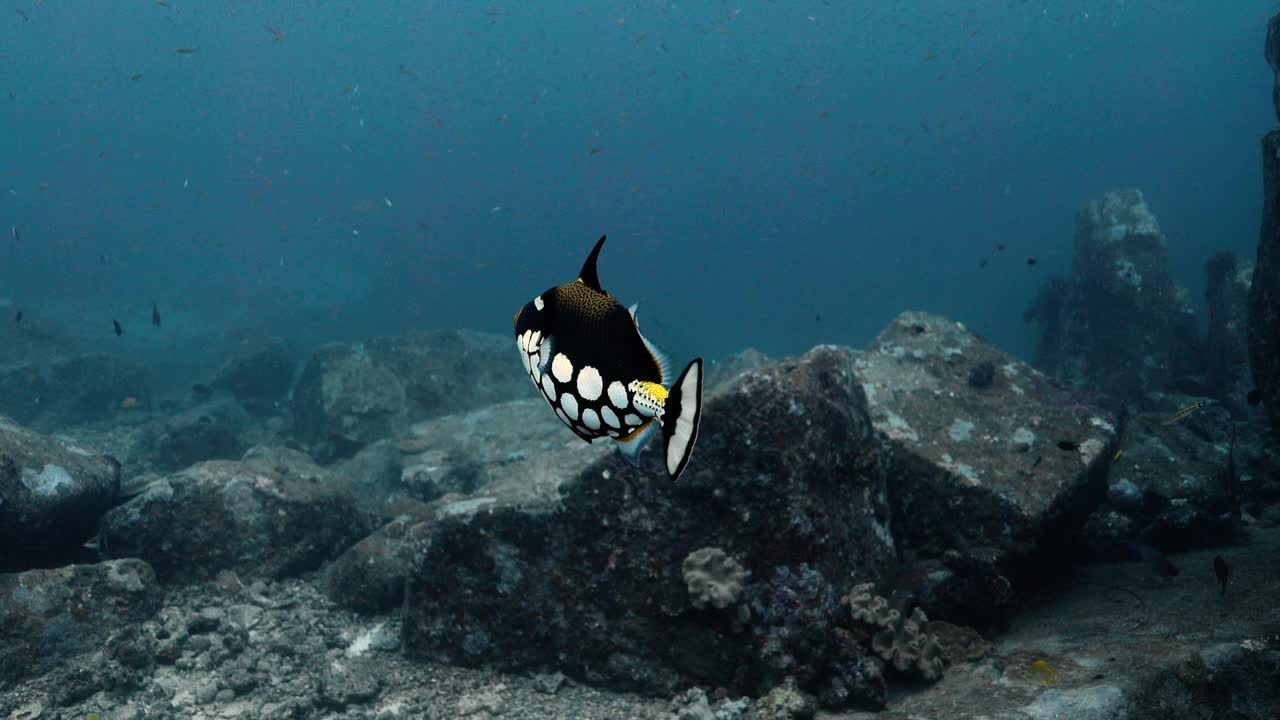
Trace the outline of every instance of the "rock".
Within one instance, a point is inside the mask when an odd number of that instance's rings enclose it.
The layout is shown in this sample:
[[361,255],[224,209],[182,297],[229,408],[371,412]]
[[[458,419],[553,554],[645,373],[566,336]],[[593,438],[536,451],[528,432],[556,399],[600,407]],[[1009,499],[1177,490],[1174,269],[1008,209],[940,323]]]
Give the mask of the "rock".
[[1234,416],[1247,417],[1250,412],[1247,397],[1254,384],[1249,367],[1248,330],[1248,298],[1253,272],[1252,264],[1241,269],[1231,253],[1220,253],[1211,258],[1205,265],[1207,280],[1206,300],[1209,310],[1208,332],[1205,344],[1207,393],[1230,409]]
[[[1254,387],[1258,389],[1276,435],[1280,438],[1280,130],[1274,130],[1265,136],[1262,143],[1264,204],[1257,258],[1249,296],[1249,349]],[[1276,45],[1277,21],[1274,17],[1269,25],[1268,42],[1268,58],[1273,59]]]
[[1069,690],[1050,689],[1038,697],[1036,701],[1022,710],[1033,720],[1056,720],[1069,717],[1075,720],[1112,720],[1123,717],[1126,707],[1126,698],[1121,688],[1109,685],[1097,685]]
[[789,681],[774,688],[756,702],[742,720],[810,720],[815,716],[816,708],[812,700],[799,691],[794,682]]
[[388,441],[378,441],[362,449],[353,457],[329,468],[333,475],[350,483],[362,505],[374,510],[388,499],[403,489],[402,478],[404,467],[403,455],[394,442]]
[[1139,189],[1113,191],[1086,204],[1077,214],[1072,273],[1070,280],[1050,280],[1023,317],[1040,325],[1036,365],[1075,386],[1095,388],[1118,400],[1138,402],[1148,390],[1162,390],[1172,378],[1192,374],[1198,366],[1199,346],[1195,317],[1186,290],[1175,285],[1169,275],[1167,242]]
[[116,461],[68,440],[41,435],[0,416],[0,569],[24,569],[77,556],[79,546],[92,536],[98,517],[113,504],[120,487],[119,466]]
[[323,579],[323,589],[335,603],[355,611],[370,614],[385,613],[401,606],[404,599],[405,583],[417,558],[429,545],[431,523],[421,515],[406,515],[397,518],[345,551],[326,569]]
[[[1061,388],[1040,372],[982,340],[960,324],[926,313],[904,313],[892,322],[856,361],[875,428],[883,434],[892,490],[894,538],[918,559],[919,578],[912,581],[929,616],[982,627],[1000,621],[1012,599],[1010,582],[1031,581],[1041,559],[1063,550],[1105,493],[1107,465],[1117,440],[1117,417],[1088,394]],[[989,385],[975,387],[968,381],[974,368],[987,364],[996,369]]]
[[349,660],[338,667],[333,668],[322,678],[321,685],[322,698],[327,705],[340,708],[348,705],[364,703],[376,697],[382,686],[381,679],[365,664]]
[[321,349],[308,361],[293,392],[292,408],[298,435],[315,448],[318,456],[325,460],[350,456],[369,442],[394,437],[414,422],[505,400],[529,390],[519,368],[512,345],[505,337],[465,331],[441,331],[378,339],[355,345],[331,345]]
[[102,520],[98,547],[109,556],[138,556],[149,561],[163,581],[185,583],[213,578],[221,570],[232,569],[242,578],[279,578],[313,570],[346,549],[368,530],[347,485],[335,480],[301,453],[280,449],[254,448],[240,461],[203,462],[151,484],[144,493],[107,513]]
[[1280,120],[1280,15],[1275,15],[1268,21],[1264,55],[1273,72],[1274,77],[1272,97],[1275,111]]
[[216,374],[210,387],[228,392],[250,411],[260,415],[277,413],[278,404],[287,396],[292,384],[297,364],[282,338],[241,338],[230,348],[229,357]]
[[133,558],[88,565],[75,565],[49,570],[36,570],[0,576],[0,688],[27,675],[38,675],[60,666],[73,656],[98,648],[119,629],[141,623],[150,618],[160,606],[162,593],[152,569],[144,562]]
[[248,442],[242,438],[243,429],[252,422],[244,410],[236,401],[224,398],[199,405],[165,419],[161,427],[153,431],[154,440],[149,444],[152,452],[149,465],[154,471],[164,473],[176,471],[206,460],[231,460],[241,457],[248,448]]
[[708,367],[704,384],[705,391],[710,392],[742,373],[760,368],[775,362],[775,359],[753,348],[748,349],[732,354],[713,363]]
[[635,470],[606,443],[574,443],[561,452],[520,459],[468,499],[441,503],[430,536],[431,547],[409,581],[404,624],[404,645],[411,656],[534,671],[556,669],[591,682],[669,693],[685,681],[749,688],[762,670],[749,634],[741,632],[743,609],[698,609],[692,604],[682,570],[687,554],[702,547],[718,547],[741,563],[749,578],[770,579],[777,567],[805,564],[813,572],[844,584],[852,571],[872,578],[894,560],[884,482],[850,351],[823,346],[801,357],[745,374],[706,398],[699,446],[680,483],[672,484],[663,471],[660,453],[649,451]]
[[0,367],[0,413],[43,432],[51,432],[75,424],[107,419],[149,403],[143,369],[120,357],[103,354],[91,354],[56,360],[44,365],[20,364]]

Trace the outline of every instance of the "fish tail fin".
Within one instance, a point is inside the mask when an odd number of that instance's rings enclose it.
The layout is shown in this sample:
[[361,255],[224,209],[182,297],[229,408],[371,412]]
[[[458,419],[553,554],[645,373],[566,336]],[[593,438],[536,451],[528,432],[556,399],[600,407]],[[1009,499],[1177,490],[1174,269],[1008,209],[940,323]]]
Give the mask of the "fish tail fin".
[[688,464],[697,438],[701,416],[703,387],[703,363],[701,358],[695,358],[685,369],[672,386],[664,403],[662,426],[666,467],[673,481],[677,479]]

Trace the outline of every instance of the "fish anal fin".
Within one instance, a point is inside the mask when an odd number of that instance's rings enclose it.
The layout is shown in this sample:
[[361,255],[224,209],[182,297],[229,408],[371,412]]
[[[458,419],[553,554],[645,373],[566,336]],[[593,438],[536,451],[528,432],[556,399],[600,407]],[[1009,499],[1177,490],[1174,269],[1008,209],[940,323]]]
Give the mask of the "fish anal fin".
[[632,467],[639,466],[639,458],[641,453],[655,434],[657,424],[651,420],[646,420],[643,424],[628,434],[617,439],[619,451]]

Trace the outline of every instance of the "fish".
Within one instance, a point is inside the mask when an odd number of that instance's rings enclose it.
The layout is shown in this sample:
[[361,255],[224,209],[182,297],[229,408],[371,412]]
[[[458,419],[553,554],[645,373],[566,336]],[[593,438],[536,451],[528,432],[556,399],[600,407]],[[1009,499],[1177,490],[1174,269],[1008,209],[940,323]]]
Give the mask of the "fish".
[[124,331],[121,325],[117,320],[113,319],[112,322],[114,330],[115,336],[119,337],[123,335]]
[[201,384],[193,384],[191,388],[193,394],[200,397],[207,397],[212,393],[212,389],[209,386]]
[[1038,259],[1034,257],[1028,257],[1026,260],[1026,264],[1029,266],[1034,266],[1038,264]]
[[1074,451],[1079,449],[1080,443],[1068,440],[1062,440],[1057,443],[1057,445],[1060,449],[1066,451]]
[[1214,571],[1221,588],[1221,592],[1224,596],[1226,590],[1229,578],[1229,567],[1221,554],[1215,556],[1213,563]]
[[153,308],[152,317],[151,321],[153,326],[158,328],[161,327],[161,317],[159,313],[158,308],[155,302],[153,300]]
[[1247,401],[1250,406],[1256,406],[1262,401],[1262,391],[1258,388],[1252,388],[1247,395]]
[[20,235],[16,225],[11,227],[11,232],[15,243],[20,243],[21,241]]
[[138,398],[130,396],[123,399],[121,403],[121,409],[132,409],[136,408],[139,404]]
[[142,80],[143,74],[141,73],[136,73],[132,75],[130,79],[135,82],[140,80],[141,78]]
[[1048,685],[1056,682],[1056,670],[1049,665],[1044,659],[1034,661],[1028,668],[1028,673],[1038,678],[1042,684]]
[[601,236],[588,256],[576,280],[548,289],[518,309],[512,322],[524,370],[562,422],[587,443],[604,437],[613,438],[624,457],[634,466],[638,464],[641,451],[659,430],[662,434],[665,468],[672,481],[677,480],[689,463],[698,434],[701,419],[704,375],[702,358],[696,356],[671,383],[671,362],[639,329],[635,305],[625,308],[601,286],[596,265],[607,236]]
[[1189,406],[1185,407],[1166,417],[1163,421],[1163,425],[1170,425],[1175,423],[1206,405],[1208,401],[1199,401]]
[[175,48],[175,52],[179,54],[191,54],[195,53],[198,49],[191,47],[179,47]]
[[18,310],[13,321],[17,324],[21,324],[23,319],[24,314],[22,310]]
[[275,42],[280,42],[285,38],[285,33],[279,29],[268,26],[266,29],[272,34]]

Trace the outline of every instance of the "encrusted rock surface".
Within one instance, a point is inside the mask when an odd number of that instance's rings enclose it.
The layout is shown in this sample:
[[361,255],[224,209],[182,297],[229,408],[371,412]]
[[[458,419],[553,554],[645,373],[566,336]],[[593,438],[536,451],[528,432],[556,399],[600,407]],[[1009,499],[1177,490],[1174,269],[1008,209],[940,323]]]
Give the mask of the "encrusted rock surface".
[[0,367],[0,413],[43,432],[59,430],[71,424],[111,418],[149,402],[143,369],[135,364],[118,356],[103,354],[88,354],[53,360],[46,364],[30,362]]
[[1251,264],[1242,267],[1231,253],[1219,253],[1206,262],[1206,300],[1208,307],[1208,329],[1205,345],[1205,392],[1230,409],[1233,415],[1244,417],[1251,413],[1247,399],[1254,384],[1249,365],[1248,332],[1248,297],[1254,269]]
[[293,381],[296,363],[285,341],[279,338],[245,338],[237,341],[231,349],[230,356],[219,369],[211,385],[214,389],[225,390],[251,411],[261,414],[268,414],[277,410],[277,404],[287,396]]
[[1264,204],[1257,258],[1249,298],[1249,348],[1254,384],[1259,390],[1276,435],[1280,438],[1280,130],[1273,130],[1264,137],[1262,143],[1263,196]]
[[[898,581],[916,592],[930,616],[980,625],[996,621],[1014,598],[1010,581],[1033,571],[1037,559],[1051,554],[1080,526],[1105,493],[1105,473],[1116,447],[1118,418],[1091,396],[1059,386],[1039,371],[992,346],[956,322],[924,313],[908,312],[897,317],[855,362],[876,428],[884,436],[889,473],[894,537],[918,559]],[[989,381],[975,385],[970,379],[976,368],[992,368]]]
[[298,436],[311,445],[317,457],[323,460],[350,456],[370,442],[395,436],[415,422],[516,397],[527,382],[512,368],[513,344],[506,337],[467,331],[439,331],[396,337],[378,338],[354,345],[336,344],[318,350],[306,364],[293,391],[291,406]]
[[1072,273],[1068,280],[1050,279],[1024,317],[1041,326],[1036,365],[1076,386],[1095,388],[1121,401],[1139,402],[1147,391],[1162,390],[1172,378],[1191,372],[1196,366],[1199,343],[1195,316],[1186,290],[1174,284],[1169,274],[1167,241],[1139,189],[1111,191],[1085,205],[1077,214]]
[[99,515],[112,505],[120,489],[119,464],[115,461],[71,440],[41,435],[0,415],[0,569],[24,569],[64,558],[92,535]]
[[109,557],[139,557],[149,561],[164,582],[189,582],[210,577],[224,569],[233,569],[245,577],[281,578],[312,570],[341,553],[369,531],[368,519],[358,511],[348,483],[335,479],[300,452],[256,447],[241,461],[209,461],[152,482],[143,493],[107,513],[102,519],[98,547]]
[[0,576],[0,694],[15,681],[25,676],[41,674],[64,664],[71,656],[101,648],[104,641],[150,618],[160,605],[162,594],[152,570],[146,563],[135,559],[123,559],[88,565],[73,565],[55,569],[34,570]]
[[404,643],[411,656],[522,669],[557,669],[595,683],[665,692],[691,680],[750,688],[765,671],[749,631],[751,608],[695,608],[682,573],[685,556],[702,547],[719,547],[739,561],[749,576],[744,598],[755,598],[779,570],[805,568],[823,583],[849,583],[852,575],[873,579],[894,559],[883,475],[849,350],[822,346],[801,357],[741,375],[706,399],[699,445],[692,465],[675,485],[663,473],[658,452],[647,452],[639,469],[630,468],[606,443],[581,444],[547,458],[535,455],[510,464],[500,479],[465,499],[440,505],[427,551],[409,583]]

